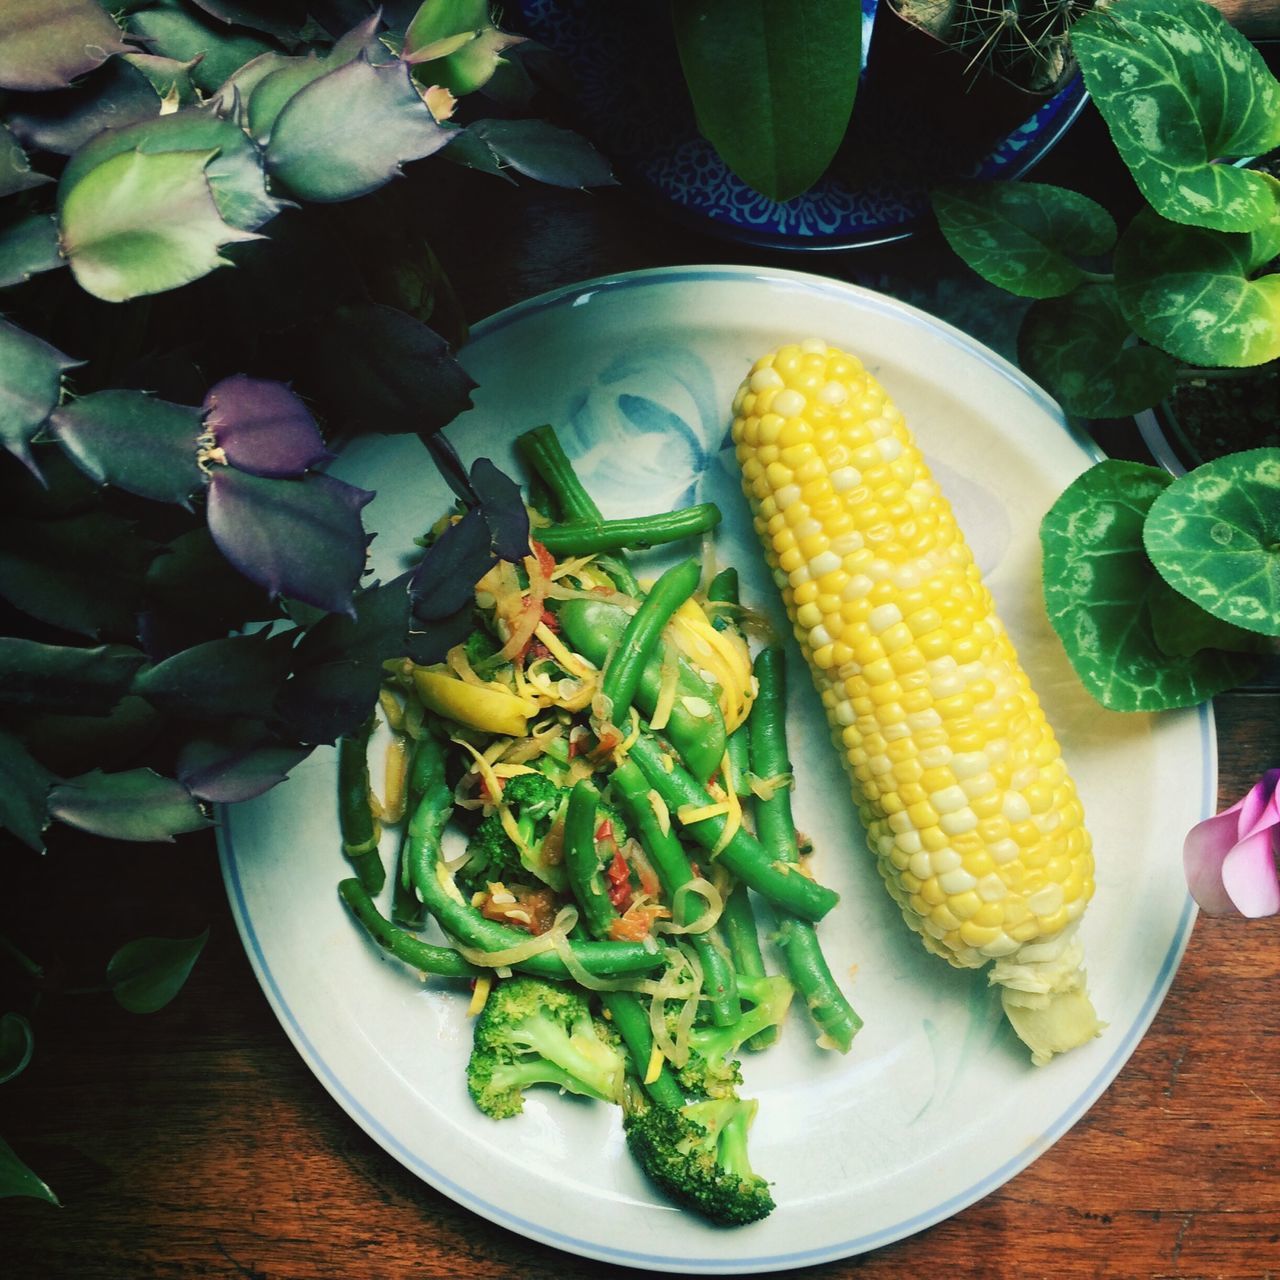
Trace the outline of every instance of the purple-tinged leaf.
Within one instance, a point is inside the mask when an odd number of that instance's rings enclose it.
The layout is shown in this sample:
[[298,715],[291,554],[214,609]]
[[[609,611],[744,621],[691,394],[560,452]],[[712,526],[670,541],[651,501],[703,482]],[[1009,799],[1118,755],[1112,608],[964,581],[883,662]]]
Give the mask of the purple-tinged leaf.
[[26,155],[9,130],[0,124],[0,197],[6,196],[41,185],[46,184],[52,180],[49,176],[32,170]]
[[450,441],[440,431],[422,437],[425,446],[441,476],[457,497],[466,505],[474,505],[478,499],[464,464]]
[[194,796],[212,803],[233,804],[256,798],[286,779],[290,771],[311,753],[311,747],[279,742],[261,723],[241,721],[218,727],[217,734],[188,742],[179,753],[176,772],[179,779]]
[[4,779],[4,786],[0,788],[0,825],[38,853],[44,851],[43,831],[47,824],[47,799],[50,788],[58,779],[33,757],[20,740],[9,733],[0,729],[0,774]]
[[580,135],[538,119],[484,119],[469,125],[467,132],[476,135],[502,163],[530,178],[551,185],[569,188],[583,188],[617,184],[607,159]]
[[201,935],[187,939],[152,937],[138,939],[121,946],[110,959],[106,973],[107,982],[117,1002],[128,1011],[136,1013],[153,1013],[167,1005],[180,991],[208,940],[209,930],[205,929]]
[[294,480],[253,476],[230,468],[217,467],[209,478],[208,527],[221,552],[243,573],[275,596],[287,596],[332,612],[351,612],[351,597],[365,568],[367,539],[359,514],[374,494],[316,472]]
[[189,506],[189,497],[205,483],[198,462],[200,437],[202,433],[202,411],[194,407],[177,405],[132,390],[99,391],[56,409],[48,420],[55,434],[78,467],[100,484],[108,484],[145,498]]
[[30,441],[58,404],[64,371],[81,363],[68,357],[44,341],[0,318],[0,444],[38,475],[30,450]]
[[160,842],[171,842],[174,836],[208,827],[210,821],[199,804],[178,781],[161,776],[147,767],[116,773],[107,773],[97,770],[56,785],[50,793],[49,812],[51,817],[77,829],[112,839]]
[[66,710],[84,714],[106,714],[125,693],[145,659],[140,651],[124,645],[85,647],[50,645],[19,637],[0,636],[0,706],[49,712]]
[[492,551],[498,558],[517,563],[529,553],[529,517],[519,486],[487,458],[479,458],[473,463],[470,479],[488,527]]
[[50,1187],[24,1163],[4,1140],[0,1138],[0,1198],[17,1196],[36,1198],[57,1206],[61,1203]]
[[116,155],[97,165],[60,193],[60,226],[63,249],[79,285],[94,296],[113,303],[173,289],[197,279],[229,261],[218,252],[222,246],[259,238],[256,233],[235,227],[223,219],[206,170],[217,158],[218,150],[151,153],[135,150]]
[[139,121],[156,118],[160,105],[159,97],[145,73],[124,58],[116,57],[74,87],[60,92],[16,95],[7,104],[6,118],[14,136],[29,151],[43,151],[68,157],[105,129],[118,129]]
[[390,434],[413,432],[426,435],[440,429],[472,404],[470,393],[476,384],[458,362],[446,342],[430,328],[406,313],[378,303],[339,307],[317,325],[298,371],[298,382],[332,428],[345,434],[371,433]]
[[413,573],[410,585],[410,597],[414,618],[425,623],[444,619],[473,603],[476,582],[496,563],[488,525],[480,508],[472,507],[457,521],[449,525],[430,545]]
[[408,67],[400,62],[374,66],[364,54],[318,79],[291,98],[275,122],[267,150],[267,170],[300,199],[319,202],[346,200],[370,192],[397,175],[403,163],[423,158],[444,147],[453,134],[435,121],[414,87]]
[[354,619],[333,613],[312,626],[299,642],[294,657],[294,674],[278,698],[276,710],[281,732],[306,743],[331,743],[363,722],[377,699],[385,661],[406,656],[409,621],[408,572],[387,583],[374,585],[356,594]]
[[17,221],[0,230],[0,288],[24,283],[34,275],[66,266],[66,259],[62,256],[55,219],[49,214],[35,214]]
[[45,623],[89,637],[135,635],[146,567],[156,551],[156,545],[137,535],[133,523],[107,511],[95,510],[51,520],[0,518],[0,595],[17,609]]
[[292,637],[287,633],[277,636],[263,630],[253,634],[220,638],[197,644],[139,672],[132,690],[161,710],[201,722],[230,718],[262,716],[269,710],[290,669]]
[[115,54],[133,51],[122,39],[120,29],[95,0],[0,0],[0,89],[42,91],[67,88],[76,78],[89,72]]
[[331,458],[313,417],[301,399],[284,383],[237,374],[222,380],[209,389],[204,402],[206,413],[205,423],[230,466],[257,476],[282,477],[297,476]]

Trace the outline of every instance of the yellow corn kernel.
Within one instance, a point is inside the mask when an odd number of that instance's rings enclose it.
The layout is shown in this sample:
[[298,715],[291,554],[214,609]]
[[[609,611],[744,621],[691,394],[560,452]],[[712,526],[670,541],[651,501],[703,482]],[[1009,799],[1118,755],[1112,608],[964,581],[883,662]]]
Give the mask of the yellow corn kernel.
[[[735,401],[733,436],[746,494],[770,565],[780,566],[783,600],[852,778],[854,796],[885,884],[928,949],[963,967],[992,966],[1008,1016],[1038,1062],[1090,1038],[1101,1029],[1085,991],[1074,927],[1094,889],[1092,850],[1079,801],[1056,742],[951,510],[895,405],[856,357],[811,340],[783,347],[757,361]],[[767,438],[778,447],[766,461],[760,442]]]

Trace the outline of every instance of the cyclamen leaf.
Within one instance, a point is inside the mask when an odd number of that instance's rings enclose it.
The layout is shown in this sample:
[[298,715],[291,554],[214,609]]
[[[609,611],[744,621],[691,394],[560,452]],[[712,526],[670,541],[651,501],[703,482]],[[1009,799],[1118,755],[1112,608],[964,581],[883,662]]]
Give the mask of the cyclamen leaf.
[[209,389],[204,401],[206,425],[231,466],[254,475],[282,477],[297,476],[331,458],[312,415],[300,398],[284,383],[237,374],[222,380]]
[[45,1182],[26,1166],[9,1145],[0,1137],[0,1198],[15,1196],[29,1197],[43,1200],[54,1205],[60,1205],[58,1198]]
[[1116,223],[1100,204],[1074,191],[1031,182],[963,183],[934,190],[931,199],[939,226],[952,249],[974,270],[1001,289],[1024,297],[1043,298],[1063,295],[1081,283],[1085,276],[1073,258],[1104,253],[1115,244]]
[[432,155],[451,139],[452,133],[435,122],[413,85],[407,65],[399,62],[376,66],[364,54],[319,78],[291,98],[275,122],[266,154],[268,171],[299,198],[318,202],[347,200],[374,190],[398,174],[403,163]]
[[217,727],[216,734],[188,742],[178,755],[177,776],[192,794],[211,803],[226,804],[240,803],[263,794],[286,779],[290,771],[311,753],[309,747],[283,743],[271,736],[262,723],[242,722]]
[[25,153],[7,128],[0,124],[0,198],[47,183],[52,181],[47,175],[33,171]]
[[113,55],[131,51],[118,27],[95,0],[41,0],[37,5],[25,0],[0,0],[0,87],[11,90],[47,91],[67,87],[78,77],[94,69]]
[[148,937],[126,943],[111,958],[107,967],[107,981],[117,1002],[128,1011],[138,1013],[155,1012],[167,1005],[178,993],[186,982],[209,937],[207,928],[201,935],[187,939]]
[[38,709],[44,712],[64,710],[85,714],[106,714],[127,691],[134,676],[145,660],[144,655],[132,647],[121,645],[86,647],[50,645],[19,637],[0,636],[0,706]]
[[485,119],[470,125],[466,133],[480,139],[497,161],[537,181],[566,188],[586,188],[613,184],[616,180],[607,160],[581,135],[537,119]]
[[265,631],[247,635],[225,637],[194,645],[139,673],[132,690],[157,708],[204,723],[216,719],[261,716],[272,703],[290,668],[292,636],[285,634],[276,638]]
[[1147,553],[1167,583],[1217,619],[1265,636],[1280,636],[1280,448],[1236,452],[1204,464],[1172,482],[1153,504],[1142,533]]
[[701,131],[726,163],[748,186],[780,202],[801,194],[822,176],[844,137],[854,103],[861,57],[862,18],[859,0],[809,0],[801,18],[790,0],[686,0],[671,7],[680,60]]
[[67,265],[61,253],[56,222],[50,214],[35,214],[11,224],[0,231],[0,288],[26,282],[34,275]]
[[1267,639],[1261,635],[1227,623],[1214,617],[1187,597],[1176,591],[1162,578],[1153,584],[1149,597],[1154,635],[1163,653],[1175,656],[1192,654],[1204,649],[1216,649],[1239,653],[1262,653],[1266,651]]
[[135,150],[146,155],[165,155],[177,152],[214,152],[202,170],[220,217],[240,231],[253,231],[278,213],[284,205],[268,193],[260,151],[237,125],[204,108],[189,108],[117,129],[104,131],[74,154],[61,175],[59,190],[59,208],[64,210],[67,199],[92,172],[112,158]]
[[84,175],[62,198],[60,221],[63,248],[78,282],[91,294],[110,302],[177,288],[228,262],[217,252],[223,245],[260,238],[223,221],[205,171],[215,151],[182,151],[151,155],[135,150],[114,156]]
[[[1256,275],[1280,250],[1280,200],[1273,199],[1273,222],[1254,233],[1235,233],[1178,225],[1144,209],[1122,237],[1115,256],[1116,289],[1120,305],[1135,332],[1191,365],[1238,367],[1259,365],[1280,356],[1280,274]],[[1272,194],[1280,193],[1280,185],[1272,181]]]
[[1072,27],[1071,41],[1087,90],[1107,124],[1118,151],[1150,205],[1169,220],[1231,231],[1249,231],[1275,216],[1261,175],[1212,161],[1222,158],[1260,155],[1280,145],[1280,86],[1257,50],[1211,5],[1198,0],[1118,0],[1104,8],[1083,13]]
[[1168,655],[1156,641],[1152,624],[1150,594],[1160,579],[1143,548],[1143,522],[1156,499],[1172,480],[1166,471],[1137,463],[1109,459],[1086,470],[1062,493],[1041,522],[1042,578],[1047,615],[1084,687],[1104,706],[1115,711],[1152,711],[1195,705],[1240,683],[1256,665],[1253,660],[1211,650],[1181,657]]
[[303,353],[297,377],[311,400],[319,405],[331,426],[344,433],[366,432],[430,434],[448,423],[471,404],[470,391],[477,385],[458,362],[445,340],[423,323],[404,312],[378,303],[339,307],[313,329],[311,349]]
[[368,538],[361,524],[360,512],[374,494],[316,472],[294,480],[260,477],[218,466],[209,478],[208,527],[221,552],[243,573],[275,596],[289,597],[331,612],[351,612],[351,595],[364,571]]
[[57,785],[50,792],[49,807],[50,816],[77,829],[108,838],[128,841],[171,842],[174,836],[205,828],[211,824],[201,807],[180,783],[144,767],[123,772],[109,773],[95,770]]
[[64,371],[81,363],[68,357],[47,343],[6,320],[0,319],[0,443],[38,477],[39,473],[31,454],[30,442],[58,404]]
[[50,417],[50,426],[70,456],[82,470],[100,484],[108,484],[152,500],[188,505],[190,496],[204,484],[204,476],[198,464],[199,442],[203,430],[201,409],[178,405],[135,391],[111,390],[94,393],[59,407]]
[[1130,344],[1132,333],[1111,284],[1086,284],[1064,297],[1037,301],[1028,309],[1018,336],[1018,360],[1025,372],[1049,391],[1069,414],[1090,418],[1127,416],[1160,402],[1173,390],[1178,364],[1169,354],[1148,346]]
[[17,1077],[29,1064],[33,1051],[34,1037],[30,1022],[20,1014],[9,1012],[0,1017],[0,1085]]
[[0,788],[0,826],[7,830],[36,852],[44,852],[43,832],[47,824],[47,799],[50,788],[56,780],[55,776],[34,758],[20,740],[4,730],[0,730],[0,773],[6,784]]

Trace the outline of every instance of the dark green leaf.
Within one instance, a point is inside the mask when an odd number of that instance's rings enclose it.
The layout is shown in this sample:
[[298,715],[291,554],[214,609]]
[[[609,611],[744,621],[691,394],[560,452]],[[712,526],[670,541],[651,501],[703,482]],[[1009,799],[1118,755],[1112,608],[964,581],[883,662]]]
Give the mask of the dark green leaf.
[[1268,642],[1260,635],[1229,624],[1213,616],[1159,578],[1152,585],[1148,598],[1151,609],[1153,632],[1161,651],[1171,656],[1181,657],[1209,649],[1216,649],[1238,653],[1264,653]]
[[44,91],[64,88],[115,54],[131,51],[122,40],[120,29],[94,0],[0,0],[0,87],[12,90]]
[[149,156],[181,152],[214,153],[202,170],[221,219],[241,231],[253,231],[274,216],[283,205],[267,192],[260,151],[237,125],[203,108],[189,108],[99,135],[71,157],[60,179],[59,206],[62,210],[68,198],[93,171],[115,157],[135,150]]
[[[1243,367],[1261,364],[1280,356],[1280,274],[1254,275],[1280,251],[1280,203],[1276,201],[1271,225],[1253,233],[1235,233],[1178,225],[1144,209],[1121,238],[1115,257],[1116,293],[1127,320],[1137,333],[1190,365]],[[1280,194],[1280,184],[1272,181],[1271,192]]]
[[1149,594],[1160,579],[1142,547],[1143,523],[1155,499],[1172,481],[1167,471],[1137,463],[1109,459],[1088,469],[1065,490],[1041,522],[1043,591],[1048,616],[1085,688],[1104,706],[1117,711],[1152,711],[1197,704],[1240,683],[1256,665],[1252,660],[1211,651],[1181,657],[1168,655],[1155,640]]
[[312,748],[279,742],[262,723],[240,721],[214,727],[210,735],[187,743],[180,754],[177,771],[179,779],[195,796],[213,803],[232,804],[255,798],[280,783],[309,753]]
[[23,1163],[8,1144],[0,1137],[0,1197],[19,1196],[40,1199],[54,1205],[60,1205],[60,1201],[48,1185]]
[[38,713],[23,719],[18,726],[23,740],[34,758],[61,777],[71,777],[88,771],[104,760],[110,760],[119,769],[137,762],[142,752],[153,744],[164,725],[164,718],[145,699],[125,694],[106,714]]
[[43,832],[47,822],[47,795],[56,778],[33,758],[22,742],[8,732],[0,730],[0,774],[6,783],[0,790],[0,826],[8,830],[30,848],[40,852],[44,850]]
[[295,39],[307,16],[306,0],[192,0],[204,11],[225,24],[245,27],[285,40]]
[[671,9],[680,58],[700,129],[729,167],[748,185],[775,200],[787,200],[804,192],[822,176],[843,139],[853,107],[861,59],[862,21],[859,0],[810,0],[800,13],[790,0],[676,0]]
[[30,1062],[34,1045],[34,1035],[29,1021],[20,1014],[9,1012],[0,1017],[0,1084],[6,1083],[20,1074]]
[[227,467],[216,467],[210,478],[207,516],[209,530],[221,551],[239,570],[275,596],[286,596],[337,613],[351,610],[351,597],[365,568],[368,537],[362,527],[360,511],[375,495],[320,473],[311,473],[296,479],[253,476]]
[[479,139],[501,166],[507,166],[539,182],[567,188],[583,188],[613,184],[615,180],[608,161],[581,135],[537,119],[485,119],[470,125],[465,132]]
[[206,170],[217,151],[183,151],[151,155],[135,150],[112,157],[82,176],[76,184],[59,193],[62,245],[78,283],[93,295],[112,302],[173,289],[197,279],[227,261],[217,252],[223,245],[257,238],[253,233],[228,225],[220,214]]
[[37,708],[43,711],[65,710],[88,714],[106,713],[124,695],[145,658],[138,650],[122,645],[83,647],[50,645],[18,637],[0,636],[0,705],[18,708]]
[[34,275],[65,266],[67,261],[62,257],[55,218],[46,214],[35,214],[20,220],[0,230],[0,288],[26,282]]
[[202,410],[174,404],[135,391],[113,390],[97,392],[61,406],[51,415],[50,424],[61,443],[82,470],[97,481],[158,501],[187,504],[191,494],[200,488],[205,480],[197,461],[202,424]]
[[177,995],[187,980],[209,937],[209,929],[189,940],[154,937],[138,939],[125,944],[112,957],[108,964],[106,977],[113,994],[121,1006],[133,1013],[151,1013],[163,1008]]
[[180,107],[195,106],[201,99],[192,76],[197,60],[183,61],[149,53],[127,54],[124,60],[146,78],[159,98],[165,103]]
[[1106,284],[1086,284],[1062,298],[1039,300],[1028,309],[1018,336],[1018,360],[1028,375],[1045,387],[1070,414],[1091,418],[1127,416],[1162,401],[1173,389],[1178,363],[1163,351],[1132,343],[1133,335],[1119,305],[1114,288]]
[[1250,231],[1275,215],[1261,175],[1212,161],[1222,158],[1260,155],[1280,145],[1280,86],[1250,41],[1230,27],[1216,8],[1200,0],[1123,0],[1083,14],[1073,26],[1071,41],[1089,93],[1109,127],[1115,145],[1150,204],[1167,219],[1230,231]]
[[364,54],[323,76],[292,97],[275,122],[267,150],[267,170],[299,198],[314,201],[342,201],[372,191],[399,173],[401,164],[428,156],[445,145],[453,135],[435,121],[414,88],[407,66],[399,62],[374,66]]
[[289,670],[291,638],[288,634],[276,637],[266,632],[221,638],[197,644],[139,672],[133,689],[159,709],[200,721],[266,716]]
[[401,56],[416,67],[415,76],[425,86],[442,86],[458,97],[474,92],[489,82],[503,61],[502,52],[521,39],[501,31],[491,23],[487,0],[427,0],[418,10],[406,29]]
[[58,404],[64,371],[79,364],[40,339],[0,318],[0,444],[33,471],[35,467],[30,448],[30,441]]
[[193,62],[192,77],[198,88],[205,93],[213,93],[240,67],[273,48],[268,42],[247,32],[229,30],[222,24],[201,22],[190,14],[174,7],[156,7],[130,13],[127,24],[130,32],[147,38],[151,52],[182,62]]
[[1066,294],[1085,278],[1074,258],[1104,253],[1113,246],[1116,236],[1115,222],[1101,205],[1073,191],[1032,182],[989,182],[941,187],[932,193],[932,203],[940,228],[952,248],[970,267],[992,283],[1021,297],[1044,298]]
[[1241,451],[1206,463],[1174,481],[1153,504],[1143,531],[1146,551],[1166,582],[1214,617],[1262,635],[1280,636],[1280,448]]
[[374,304],[338,307],[312,330],[310,346],[301,353],[298,375],[299,388],[317,402],[332,428],[344,434],[371,432],[383,434],[432,433],[447,424],[471,404],[470,393],[475,385],[441,337],[412,316],[387,306]]
[[15,607],[40,621],[93,638],[136,634],[145,568],[155,552],[155,545],[135,534],[133,523],[109,512],[91,511],[69,517],[39,521],[0,519],[0,595]]
[[47,183],[52,181],[47,175],[33,171],[25,153],[7,128],[0,124],[0,198]]
[[130,841],[171,842],[174,836],[205,828],[211,824],[200,806],[180,783],[145,768],[106,774],[97,770],[56,785],[50,793],[49,806],[50,816],[78,829],[109,838]]

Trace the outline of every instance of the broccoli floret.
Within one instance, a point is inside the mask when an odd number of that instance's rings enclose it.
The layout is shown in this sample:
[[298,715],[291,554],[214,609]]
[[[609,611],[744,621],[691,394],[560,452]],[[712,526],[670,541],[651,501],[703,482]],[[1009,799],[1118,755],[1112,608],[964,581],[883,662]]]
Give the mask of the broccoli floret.
[[690,1054],[686,1064],[677,1071],[677,1080],[686,1093],[705,1095],[710,1098],[731,1097],[742,1080],[737,1056],[743,1044],[765,1028],[781,1025],[787,1014],[794,992],[791,982],[783,975],[752,977],[738,975],[738,993],[752,1003],[735,1022],[726,1026],[695,1024],[690,1033]]
[[561,822],[569,794],[540,771],[511,777],[504,785],[502,799],[513,815],[524,846],[523,851],[509,836],[497,811],[489,814],[477,826],[468,843],[468,861],[458,870],[457,881],[464,890],[474,892],[495,881],[526,880],[530,874],[561,893],[568,886],[561,861],[546,856],[545,840],[557,822]]
[[648,1177],[673,1199],[717,1223],[729,1226],[745,1225],[765,1218],[775,1207],[767,1182],[751,1169],[747,1152],[747,1135],[758,1105],[755,1101],[729,1097],[698,1100],[680,1108],[661,1107],[646,1100],[637,1090],[634,1098],[629,1098],[624,1124],[629,1149]]
[[477,1019],[467,1072],[468,1090],[479,1109],[496,1120],[520,1113],[523,1108],[523,1091],[534,1084],[549,1083],[569,1092],[612,1102],[621,1102],[626,1062],[615,1035],[593,1016],[586,998],[570,987],[529,977],[513,977],[497,982]]

